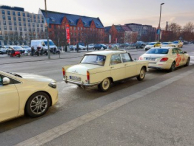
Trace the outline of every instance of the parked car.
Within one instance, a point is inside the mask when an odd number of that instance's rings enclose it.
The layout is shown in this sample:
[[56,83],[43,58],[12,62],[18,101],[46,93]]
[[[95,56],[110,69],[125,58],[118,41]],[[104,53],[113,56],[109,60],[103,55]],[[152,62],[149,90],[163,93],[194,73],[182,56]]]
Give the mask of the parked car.
[[0,54],[7,54],[7,48],[3,47],[1,47],[0,50]]
[[20,46],[11,46],[13,45],[9,46],[9,49],[7,50],[7,54],[10,55],[12,49],[16,50],[14,51],[18,51],[22,54],[25,53],[25,49],[24,49]]
[[162,48],[156,47],[158,48],[152,48],[145,53],[139,57],[139,60],[145,60],[149,61],[148,69],[149,68],[160,69],[164,69],[172,71],[176,70],[174,69],[180,66],[188,66],[190,61],[190,56],[186,53],[188,52],[182,51],[182,50],[178,48],[168,47],[160,47]]
[[142,41],[138,41],[134,44],[136,48],[144,48],[146,45],[146,43]]
[[[86,50],[87,48],[87,47],[79,44],[79,46],[78,44],[79,50]],[[75,50],[77,50],[77,45],[75,45]]]
[[176,47],[181,48],[183,47],[183,42],[181,41],[173,41],[171,45],[172,47]]
[[172,46],[172,42],[162,42],[161,45],[163,47],[171,47]]
[[107,49],[107,46],[103,44],[95,44],[94,46],[94,50],[96,50],[105,49],[103,50]]
[[55,104],[58,100],[58,92],[56,88],[56,82],[53,80],[49,78],[42,76],[24,73],[12,73],[0,71],[0,112],[0,122],[20,116],[21,116],[25,114],[31,117],[37,117],[41,116],[46,113],[49,107]]
[[27,46],[23,46],[21,47],[25,50],[24,54],[27,55],[31,52],[31,47]]
[[96,52],[93,52],[85,54],[83,58],[79,64],[75,65],[64,66],[62,69],[63,71],[63,78],[66,83],[72,83],[82,87],[98,86],[99,90],[103,91],[107,91],[110,87],[111,83],[120,80],[131,77],[137,77],[138,80],[143,80],[148,66],[148,61],[135,61],[132,59],[130,54],[125,51],[100,51]]

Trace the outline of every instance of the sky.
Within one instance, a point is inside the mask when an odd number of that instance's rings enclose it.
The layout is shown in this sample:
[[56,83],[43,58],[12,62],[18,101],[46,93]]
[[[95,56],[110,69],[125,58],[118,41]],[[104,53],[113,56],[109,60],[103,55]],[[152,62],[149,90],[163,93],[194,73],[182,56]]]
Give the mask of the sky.
[[[158,27],[160,11],[160,3],[166,3],[162,5],[161,28],[164,28],[166,25],[166,20],[169,23],[176,23],[182,26],[189,22],[194,23],[194,0],[47,0],[47,9],[51,11],[55,11],[65,13],[74,14],[93,17],[99,17],[102,22],[104,26],[108,26],[120,24],[122,25],[128,23],[138,23],[146,25],[151,25],[154,27]],[[39,8],[41,9],[45,9],[44,0],[1,0],[0,5],[5,5],[12,6],[23,7],[26,11],[34,13],[38,13]]]

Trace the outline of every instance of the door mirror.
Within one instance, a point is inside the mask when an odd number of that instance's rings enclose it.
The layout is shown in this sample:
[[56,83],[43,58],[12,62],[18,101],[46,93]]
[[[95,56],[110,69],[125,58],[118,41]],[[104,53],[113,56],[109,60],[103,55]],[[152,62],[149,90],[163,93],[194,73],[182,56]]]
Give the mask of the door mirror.
[[184,54],[188,52],[184,51],[183,51]]
[[3,85],[7,85],[10,84],[10,79],[6,77],[4,77],[3,80]]

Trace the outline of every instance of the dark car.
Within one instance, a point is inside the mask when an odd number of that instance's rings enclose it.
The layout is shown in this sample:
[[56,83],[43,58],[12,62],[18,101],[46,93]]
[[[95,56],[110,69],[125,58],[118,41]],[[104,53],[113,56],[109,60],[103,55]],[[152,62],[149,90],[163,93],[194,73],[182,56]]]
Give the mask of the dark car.
[[25,48],[24,50],[21,46],[10,46],[8,50],[7,49],[7,54],[10,55],[12,49],[14,49],[16,51],[20,51],[21,55],[22,54],[25,52]]
[[107,49],[107,46],[103,44],[95,44],[94,46],[94,50],[96,50],[105,49],[103,50]]
[[134,44],[136,48],[144,48],[146,45],[146,43],[142,41],[138,41]]

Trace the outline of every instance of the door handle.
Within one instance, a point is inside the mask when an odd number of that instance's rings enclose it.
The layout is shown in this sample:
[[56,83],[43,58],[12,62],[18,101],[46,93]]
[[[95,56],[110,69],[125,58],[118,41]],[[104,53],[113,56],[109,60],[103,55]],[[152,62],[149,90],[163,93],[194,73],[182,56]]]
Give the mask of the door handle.
[[115,67],[110,67],[111,69]]

